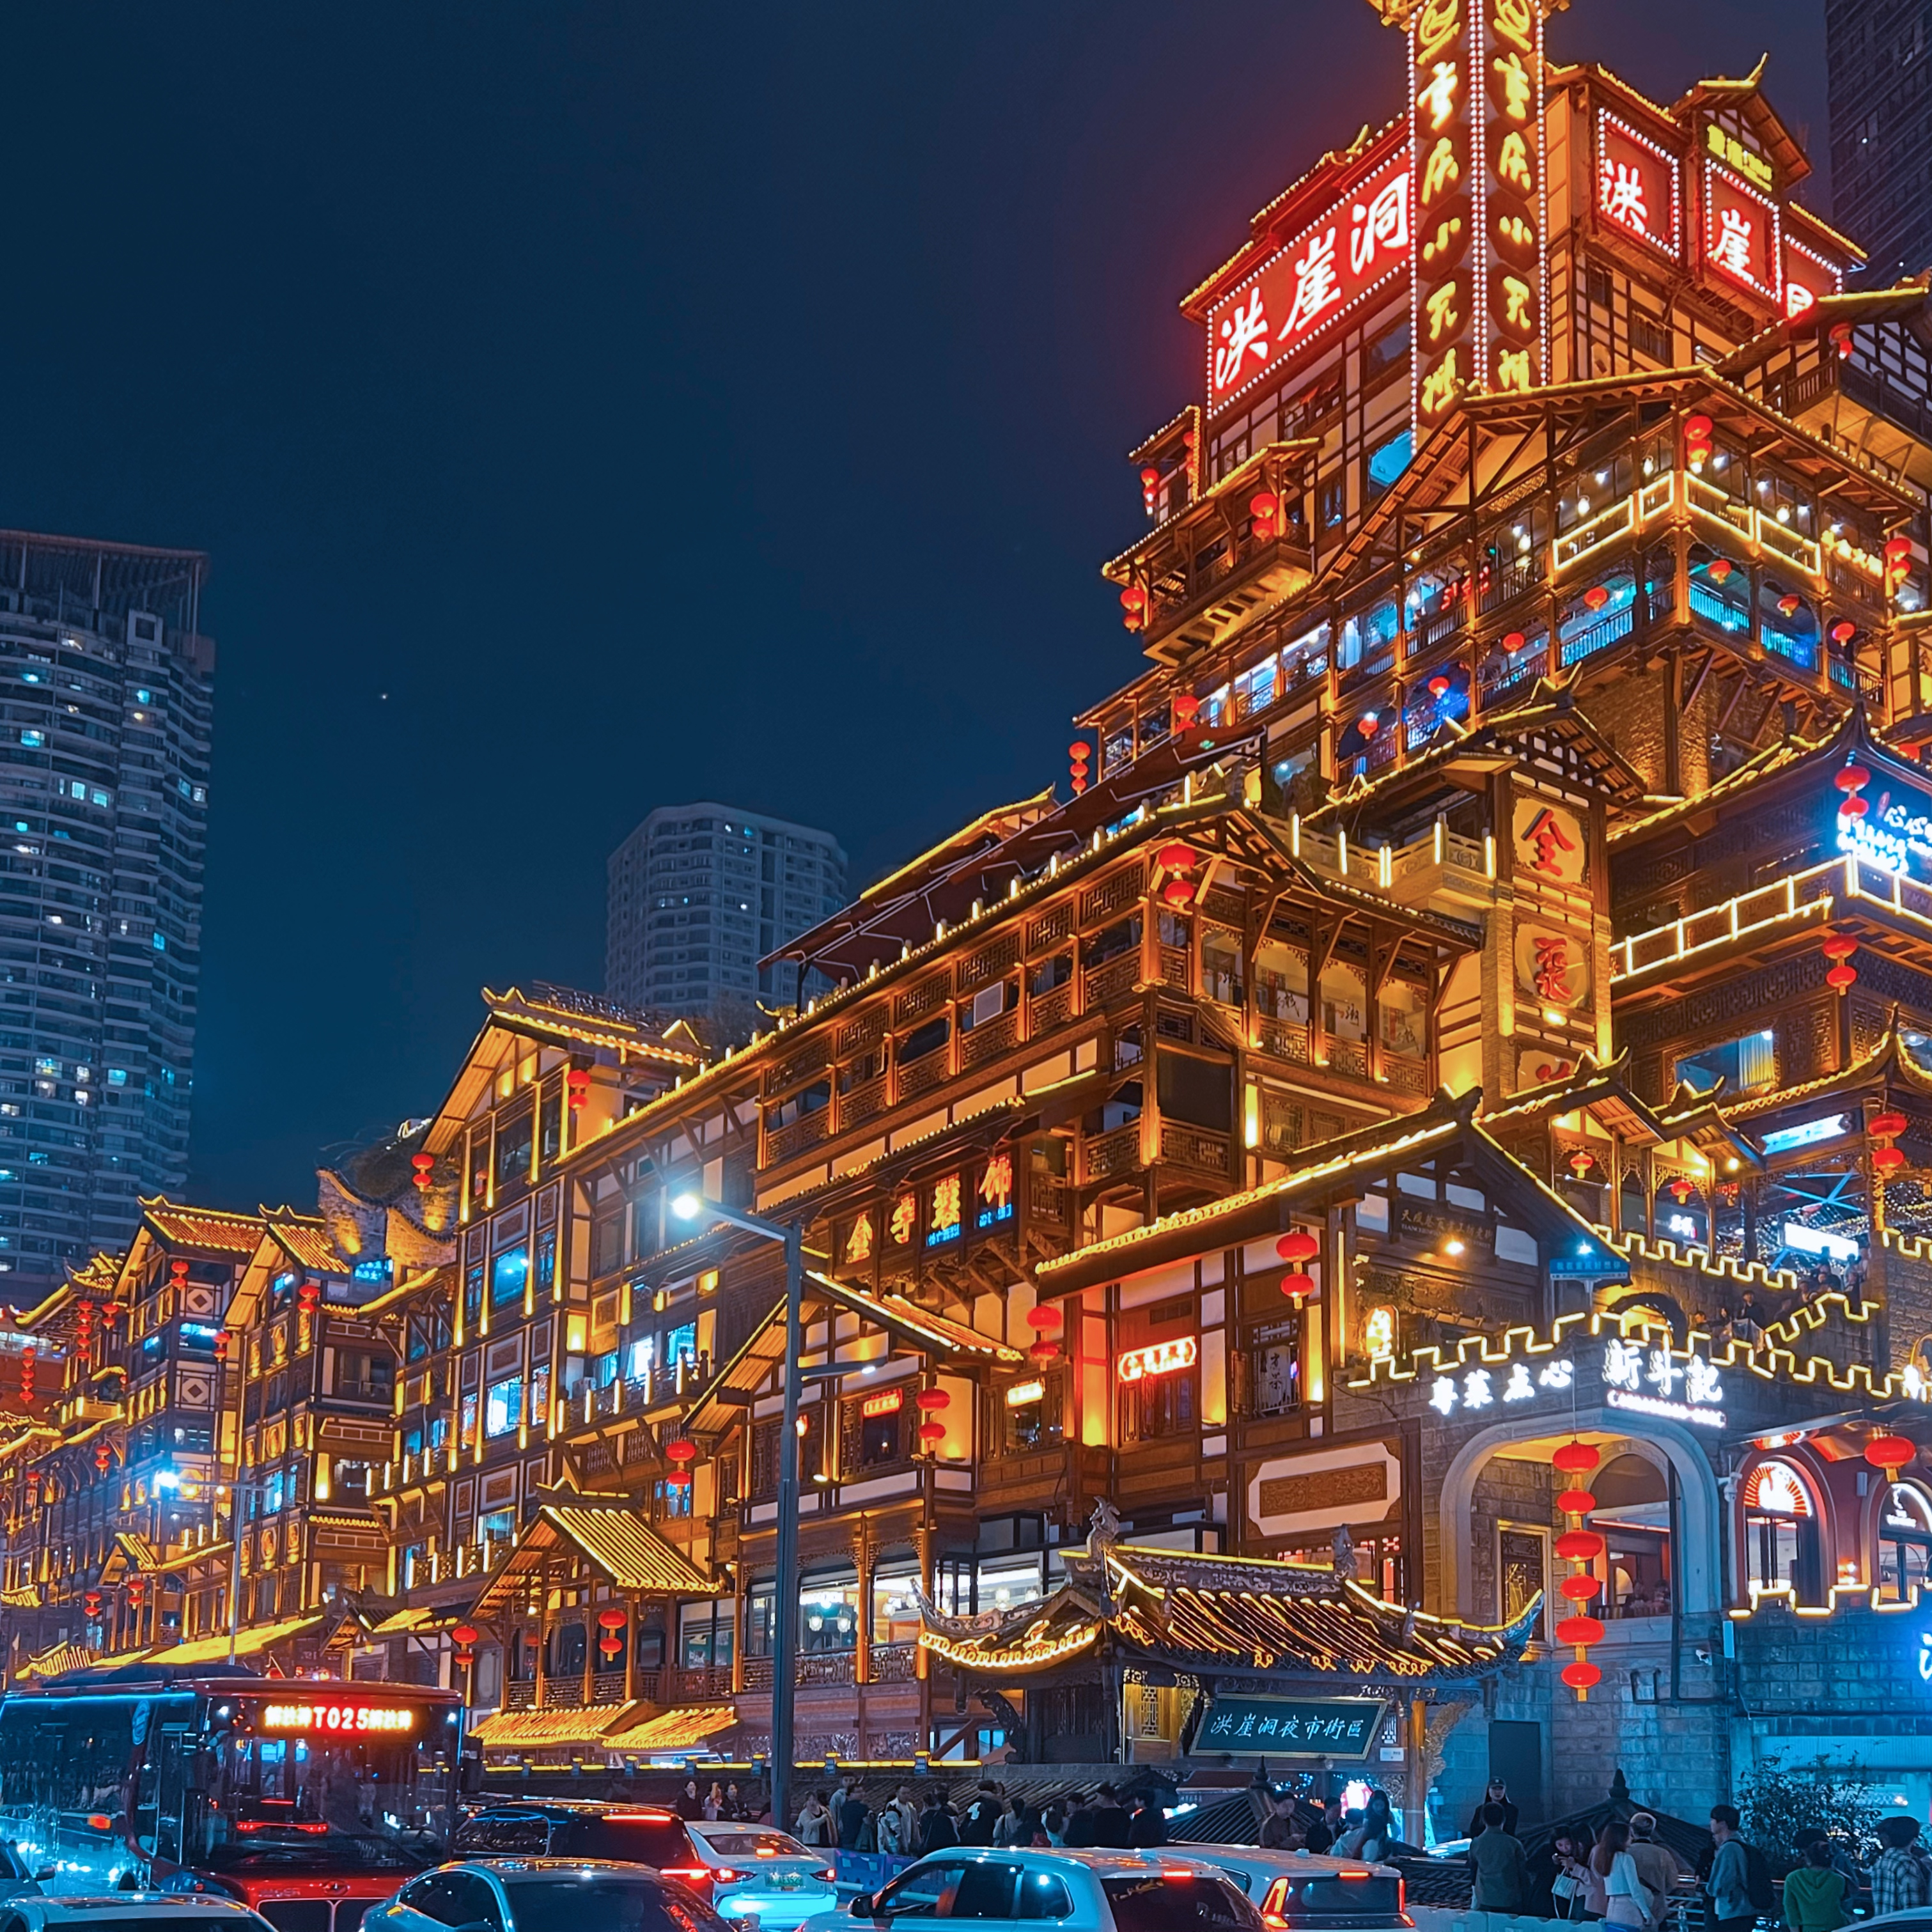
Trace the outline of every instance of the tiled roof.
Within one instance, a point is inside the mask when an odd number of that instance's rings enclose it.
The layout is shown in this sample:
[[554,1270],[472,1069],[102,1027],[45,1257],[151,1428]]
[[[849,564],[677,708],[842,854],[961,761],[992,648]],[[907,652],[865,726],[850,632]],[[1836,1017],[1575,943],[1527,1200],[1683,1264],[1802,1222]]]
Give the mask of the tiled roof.
[[735,1706],[724,1706],[683,1707],[664,1712],[624,1731],[608,1732],[602,1741],[608,1751],[669,1751],[692,1746],[736,1723]]
[[[252,1656],[315,1628],[323,1621],[320,1612],[242,1628],[236,1636],[236,1656]],[[184,1642],[152,1653],[147,1660],[155,1664],[181,1666],[225,1662],[229,1654],[230,1637],[225,1634]]]
[[553,1748],[600,1743],[612,1725],[634,1714],[640,1707],[634,1702],[589,1709],[499,1710],[479,1720],[469,1731],[470,1738],[488,1749],[502,1750],[523,1748]]
[[278,1217],[269,1222],[268,1233],[303,1269],[313,1272],[346,1275],[352,1274],[354,1264],[336,1248],[319,1219],[311,1222],[307,1217],[286,1219]]
[[725,1586],[709,1578],[633,1509],[580,1504],[548,1504],[520,1534],[507,1561],[494,1573],[470,1611],[478,1619],[516,1599],[525,1579],[544,1565],[550,1552],[560,1549],[584,1558],[619,1591],[657,1594],[713,1596]]
[[263,1217],[173,1204],[164,1196],[140,1201],[146,1220],[164,1240],[176,1245],[214,1250],[244,1258],[253,1254],[263,1230]]

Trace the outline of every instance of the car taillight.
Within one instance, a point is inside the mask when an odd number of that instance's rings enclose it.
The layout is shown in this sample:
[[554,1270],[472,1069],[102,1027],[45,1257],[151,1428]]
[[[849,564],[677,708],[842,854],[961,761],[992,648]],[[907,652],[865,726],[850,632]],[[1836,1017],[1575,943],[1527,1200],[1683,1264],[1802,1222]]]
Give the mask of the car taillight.
[[710,1869],[704,1867],[691,1868],[678,1868],[662,1867],[658,1868],[663,1876],[688,1882],[709,1882],[713,1875]]
[[736,1870],[728,1866],[716,1868],[712,1874],[717,1880],[727,1882],[736,1881],[740,1875]]
[[1184,1868],[1169,1868],[1162,1870],[1162,1876],[1166,1880],[1189,1880],[1197,1876],[1192,1870]]
[[836,1867],[829,1866],[816,1871],[813,1875],[821,1880],[836,1882],[837,1874]]
[[1262,1903],[1261,1910],[1264,1919],[1272,1924],[1286,1924],[1283,1915],[1287,1896],[1288,1882],[1286,1878],[1278,1877],[1270,1886]]

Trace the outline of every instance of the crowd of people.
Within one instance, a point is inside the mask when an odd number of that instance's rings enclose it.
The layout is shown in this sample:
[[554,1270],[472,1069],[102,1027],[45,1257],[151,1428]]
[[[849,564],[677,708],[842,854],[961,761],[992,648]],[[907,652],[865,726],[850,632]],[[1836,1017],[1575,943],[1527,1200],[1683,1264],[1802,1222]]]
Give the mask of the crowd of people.
[[990,1780],[981,1780],[970,1798],[956,1811],[941,1786],[932,1784],[920,1796],[910,1784],[901,1784],[891,1798],[874,1809],[867,1804],[855,1778],[844,1778],[833,1791],[814,1790],[807,1796],[794,1824],[794,1834],[806,1845],[911,1858],[952,1846],[1146,1848],[1166,1843],[1166,1814],[1156,1796],[1144,1790],[1123,1796],[1112,1783],[1102,1783],[1090,1794],[1076,1794],[1037,1806]]

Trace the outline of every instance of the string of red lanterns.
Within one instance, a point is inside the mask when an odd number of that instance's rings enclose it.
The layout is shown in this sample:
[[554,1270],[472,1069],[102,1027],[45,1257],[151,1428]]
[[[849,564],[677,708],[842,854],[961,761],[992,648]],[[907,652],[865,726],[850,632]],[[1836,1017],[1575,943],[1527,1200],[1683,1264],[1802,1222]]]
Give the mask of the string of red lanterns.
[[1281,498],[1272,491],[1262,490],[1250,499],[1252,532],[1257,541],[1270,541],[1285,534],[1285,521]]
[[1076,740],[1068,746],[1071,788],[1076,796],[1084,791],[1088,786],[1090,748],[1084,741]]
[[[1583,1520],[1595,1507],[1595,1496],[1578,1481],[1558,1494],[1556,1505],[1568,1517],[1570,1527],[1554,1542],[1555,1554],[1576,1567],[1559,1585],[1559,1592],[1573,1606],[1572,1613],[1557,1624],[1556,1640],[1574,1649],[1574,1659],[1562,1670],[1561,1679],[1575,1692],[1578,1702],[1587,1702],[1589,1690],[1601,1681],[1601,1669],[1588,1660],[1588,1646],[1603,1640],[1604,1625],[1586,1608],[1601,1588],[1600,1582],[1587,1567],[1605,1552],[1606,1538],[1586,1526]],[[1574,1440],[1558,1448],[1550,1460],[1557,1472],[1574,1478],[1587,1478],[1601,1460],[1596,1448]]]
[[1140,630],[1144,624],[1148,595],[1143,586],[1130,584],[1119,593],[1124,627],[1131,632]]
[[948,1390],[934,1387],[920,1390],[916,1399],[917,1408],[929,1418],[921,1423],[917,1433],[921,1442],[933,1448],[945,1439],[947,1432],[945,1425],[937,1420],[938,1414],[950,1406],[951,1397]]
[[628,1623],[626,1612],[614,1606],[610,1606],[598,1612],[597,1622],[603,1634],[599,1639],[598,1646],[608,1662],[615,1658],[623,1650],[624,1640],[620,1634]]
[[1306,1266],[1320,1251],[1319,1239],[1306,1230],[1297,1228],[1282,1236],[1276,1243],[1277,1256],[1288,1265],[1289,1271],[1283,1275],[1280,1291],[1292,1300],[1297,1312],[1300,1312],[1315,1291],[1316,1283]]
[[1154,516],[1156,506],[1156,494],[1161,478],[1161,473],[1157,467],[1150,464],[1142,467],[1139,473],[1143,494],[1144,509],[1150,519]]
[[431,1174],[434,1162],[434,1156],[426,1151],[418,1151],[411,1156],[413,1184],[419,1190],[428,1190],[432,1184]]
[[1858,980],[1858,970],[1848,962],[1858,950],[1858,941],[1847,934],[1828,934],[1821,944],[1821,952],[1832,962],[1826,975],[1826,982],[1842,997]]
[[1684,452],[1688,466],[1694,471],[1700,471],[1712,454],[1713,422],[1709,416],[1700,413],[1688,416],[1684,424]]
[[572,1113],[580,1112],[588,1102],[591,1076],[588,1068],[572,1067],[566,1075],[567,1105]]
[[476,1647],[480,1639],[480,1633],[475,1626],[460,1623],[451,1630],[450,1636],[455,1647],[454,1660],[459,1666],[466,1668],[474,1664],[476,1659]]
[[667,1486],[682,1490],[692,1482],[692,1475],[690,1466],[699,1454],[697,1444],[688,1438],[680,1436],[664,1446],[664,1456],[674,1466],[665,1478]]
[[1036,1366],[1046,1368],[1058,1360],[1060,1351],[1051,1332],[1060,1329],[1063,1317],[1057,1308],[1036,1305],[1025,1317],[1028,1324],[1036,1331],[1036,1338],[1027,1351],[1029,1357]]
[[1872,1169],[1882,1176],[1891,1176],[1909,1164],[1904,1151],[1893,1143],[1906,1130],[1910,1123],[1903,1112],[1889,1108],[1874,1116],[1868,1124],[1868,1134],[1880,1143],[1870,1153]]

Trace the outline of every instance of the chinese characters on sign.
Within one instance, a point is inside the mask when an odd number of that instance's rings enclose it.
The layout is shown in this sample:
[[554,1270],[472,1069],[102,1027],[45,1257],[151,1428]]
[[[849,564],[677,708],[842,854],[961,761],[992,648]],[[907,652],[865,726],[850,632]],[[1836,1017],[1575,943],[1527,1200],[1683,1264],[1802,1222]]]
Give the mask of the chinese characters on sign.
[[1410,19],[1409,44],[1412,90],[1411,146],[1415,182],[1414,225],[1418,253],[1412,298],[1413,404],[1418,435],[1442,418],[1472,384],[1474,376],[1478,186],[1467,69],[1473,51],[1464,0],[1424,0]]
[[1598,208],[1600,215],[1676,260],[1682,249],[1681,168],[1676,158],[1614,116],[1604,113],[1599,116]]
[[1543,7],[1535,0],[1479,0],[1486,25],[1477,51],[1485,85],[1477,205],[1485,254],[1480,270],[1488,306],[1484,365],[1474,386],[1494,391],[1531,388],[1544,380],[1542,348],[1543,262],[1540,230],[1544,157],[1539,80],[1542,69]]
[[1540,1393],[1568,1394],[1574,1384],[1574,1366],[1569,1359],[1563,1358],[1534,1366],[1521,1360],[1510,1365],[1507,1370],[1478,1367],[1456,1374],[1438,1375],[1432,1382],[1428,1402],[1437,1412],[1447,1417],[1460,1407],[1471,1410],[1486,1409],[1499,1401],[1511,1405],[1529,1400]]
[[1544,1006],[1571,1008],[1587,996],[1590,985],[1589,962],[1586,946],[1577,936],[1527,925],[1519,925],[1515,937],[1518,988]]
[[976,1225],[982,1230],[1011,1220],[1013,1214],[1013,1174],[1011,1154],[1002,1152],[990,1157],[981,1174],[977,1191],[980,1204]]
[[1197,1341],[1191,1336],[1129,1351],[1120,1356],[1118,1369],[1119,1379],[1124,1383],[1174,1372],[1192,1366],[1197,1358]]
[[1281,376],[1286,363],[1354,308],[1361,298],[1407,266],[1410,248],[1410,169],[1406,154],[1398,153],[1208,312],[1208,407],[1220,409],[1264,376]]
[[1863,816],[1837,812],[1837,841],[1839,849],[1900,878],[1932,878],[1932,817],[1924,799],[1912,796],[1895,796],[1888,787],[1881,791]]
[[1562,885],[1579,885],[1586,880],[1586,837],[1581,820],[1572,812],[1532,796],[1518,798],[1514,806],[1514,824],[1516,869]]
[[[1612,1337],[1604,1344],[1599,1366],[1607,1406],[1712,1428],[1724,1426],[1723,1382],[1714,1365],[1698,1354],[1680,1358],[1668,1348]],[[1522,1359],[1504,1365],[1481,1366],[1437,1374],[1430,1380],[1428,1405],[1442,1416],[1526,1402],[1549,1394],[1568,1396],[1576,1387],[1576,1366],[1572,1358],[1562,1357],[1540,1362]]]
[[1786,237],[1784,242],[1783,266],[1784,306],[1787,317],[1796,317],[1814,306],[1819,300],[1841,292],[1842,274],[1838,268]]
[[1705,166],[1703,245],[1706,265],[1732,282],[1774,302],[1778,298],[1781,244],[1778,208],[1730,172],[1708,160]]
[[1387,1707],[1381,1700],[1298,1699],[1217,1695],[1196,1740],[1195,1750],[1284,1756],[1306,1755],[1340,1759],[1366,1759],[1380,1734]]

